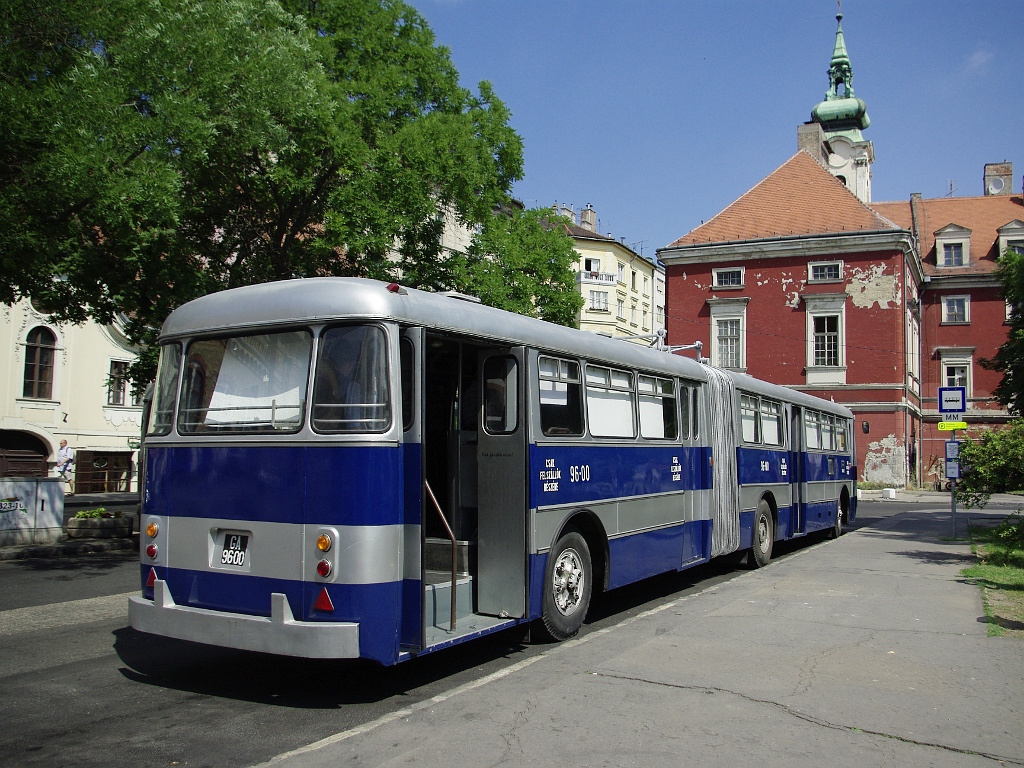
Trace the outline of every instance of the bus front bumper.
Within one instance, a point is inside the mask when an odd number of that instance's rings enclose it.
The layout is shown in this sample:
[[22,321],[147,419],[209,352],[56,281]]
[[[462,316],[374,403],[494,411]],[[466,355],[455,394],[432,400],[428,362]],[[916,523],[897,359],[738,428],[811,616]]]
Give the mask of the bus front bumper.
[[285,594],[275,592],[271,596],[271,617],[265,617],[180,606],[175,603],[165,582],[157,579],[154,584],[154,600],[148,600],[137,595],[129,597],[129,620],[132,627],[139,631],[167,637],[230,648],[306,658],[359,658],[359,624],[350,622],[303,622],[295,620]]

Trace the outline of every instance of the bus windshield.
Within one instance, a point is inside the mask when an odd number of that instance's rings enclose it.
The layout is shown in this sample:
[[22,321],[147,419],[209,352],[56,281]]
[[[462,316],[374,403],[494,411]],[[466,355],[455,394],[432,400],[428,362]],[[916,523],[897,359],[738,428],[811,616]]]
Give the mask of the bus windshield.
[[256,432],[297,431],[302,425],[313,336],[307,331],[290,331],[253,335],[195,340],[188,346],[178,414],[178,431],[184,434],[211,431],[235,431]]

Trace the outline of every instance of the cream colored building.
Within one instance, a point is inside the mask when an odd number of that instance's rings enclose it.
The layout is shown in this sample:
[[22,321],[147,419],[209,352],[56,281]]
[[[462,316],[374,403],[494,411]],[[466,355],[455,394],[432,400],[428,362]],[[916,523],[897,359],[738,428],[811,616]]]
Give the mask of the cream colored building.
[[44,464],[52,471],[60,441],[64,438],[75,452],[76,493],[137,490],[135,461],[141,431],[142,409],[134,400],[126,375],[128,365],[137,358],[136,352],[116,327],[89,322],[78,325],[56,323],[26,300],[12,306],[0,305],[0,354],[6,362],[0,382],[0,475],[14,476],[41,472]]
[[[637,253],[623,242],[597,232],[597,218],[595,210],[589,205],[579,213],[578,219],[572,208],[555,206],[556,211],[567,220],[565,226],[580,257],[577,267],[577,285],[585,302],[578,316],[579,327],[583,330],[616,337],[652,335],[665,328],[665,284],[663,267]],[[649,339],[636,339],[640,343],[649,343]]]

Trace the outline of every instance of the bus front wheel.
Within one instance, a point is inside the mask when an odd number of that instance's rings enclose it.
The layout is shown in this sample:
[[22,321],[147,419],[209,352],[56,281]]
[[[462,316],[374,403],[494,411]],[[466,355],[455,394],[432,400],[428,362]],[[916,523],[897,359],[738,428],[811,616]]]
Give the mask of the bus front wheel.
[[771,560],[774,538],[774,522],[770,505],[765,500],[761,500],[756,510],[754,524],[752,553],[753,566],[759,568],[765,566]]
[[583,623],[587,613],[592,592],[593,572],[591,557],[587,543],[581,534],[575,531],[569,531],[559,538],[549,554],[546,569],[542,621],[545,632],[552,639],[558,641],[568,639],[576,635]]

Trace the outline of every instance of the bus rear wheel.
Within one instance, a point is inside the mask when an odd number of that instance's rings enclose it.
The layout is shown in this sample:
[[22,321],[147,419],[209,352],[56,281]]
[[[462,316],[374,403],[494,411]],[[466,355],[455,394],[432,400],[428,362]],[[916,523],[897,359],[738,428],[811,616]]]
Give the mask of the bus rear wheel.
[[843,505],[841,500],[839,500],[836,507],[834,527],[829,532],[829,538],[836,539],[842,535],[843,517]]
[[753,535],[752,560],[754,567],[760,568],[768,564],[772,556],[775,528],[771,508],[767,501],[761,500],[757,508],[755,515]]
[[588,545],[582,535],[575,531],[569,531],[559,538],[549,554],[546,568],[542,620],[544,631],[552,639],[557,641],[569,639],[578,633],[586,617],[592,592],[593,574],[592,561]]

